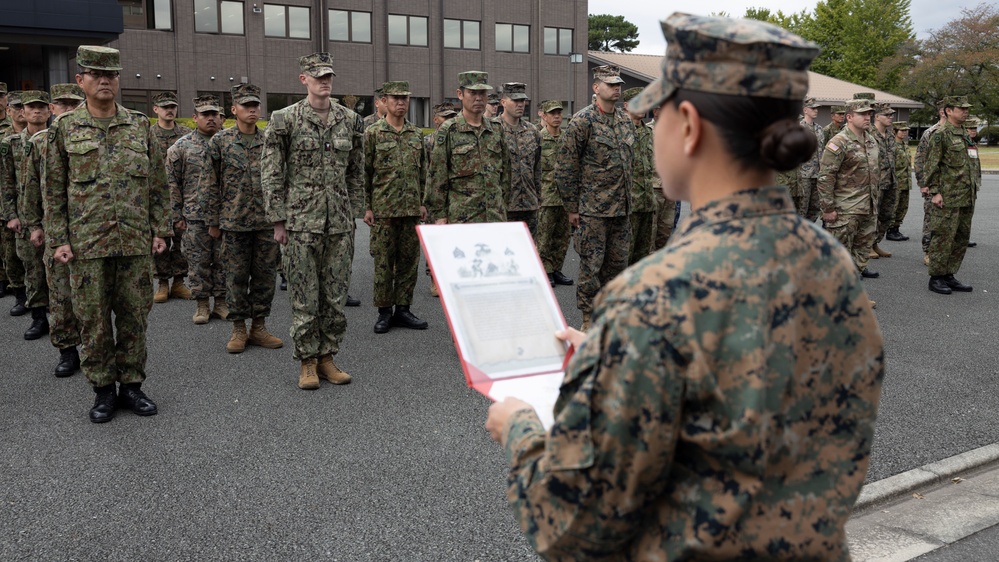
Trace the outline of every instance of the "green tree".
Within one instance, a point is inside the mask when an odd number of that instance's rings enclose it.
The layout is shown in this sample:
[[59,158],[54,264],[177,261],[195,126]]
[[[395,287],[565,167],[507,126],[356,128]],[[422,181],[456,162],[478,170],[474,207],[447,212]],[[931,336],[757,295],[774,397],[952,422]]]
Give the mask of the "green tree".
[[635,49],[639,44],[637,26],[629,22],[622,16],[615,16],[607,14],[596,15],[590,14],[588,18],[588,50],[629,52]]

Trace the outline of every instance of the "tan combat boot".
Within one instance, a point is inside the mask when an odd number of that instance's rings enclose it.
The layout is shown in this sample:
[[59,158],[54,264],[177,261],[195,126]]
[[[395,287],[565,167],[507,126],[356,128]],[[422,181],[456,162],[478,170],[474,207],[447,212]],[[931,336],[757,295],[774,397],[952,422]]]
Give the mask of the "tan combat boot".
[[872,249],[873,253],[877,254],[879,257],[888,258],[892,257],[892,253],[881,249],[878,244],[875,244]]
[[197,299],[196,311],[192,318],[194,323],[200,325],[209,323],[210,314],[209,305],[209,299],[205,298],[201,299]]
[[924,254],[923,262],[925,266],[929,266],[929,265],[930,260],[928,254]]
[[233,354],[242,353],[245,349],[247,344],[248,338],[245,321],[241,320],[233,321],[233,331],[231,336],[226,345],[226,351]]
[[587,312],[583,312],[583,322],[579,331],[586,332],[589,330],[591,323],[591,314]]
[[154,303],[163,303],[167,302],[170,293],[169,284],[169,279],[160,279],[159,282],[158,287],[154,295]]
[[314,390],[319,388],[320,382],[317,373],[317,360],[314,358],[302,360],[301,365],[300,377],[298,385],[300,389],[307,390]]
[[265,319],[261,317],[252,319],[251,328],[248,339],[248,344],[271,349],[277,349],[283,347],[283,341],[275,336],[269,333],[265,325]]
[[186,287],[184,280],[184,276],[178,276],[174,277],[172,286],[170,290],[169,297],[171,298],[183,300],[190,300],[192,296],[190,289]]
[[431,286],[430,291],[431,296],[439,298],[439,293],[438,288],[435,282],[432,282]]
[[876,309],[876,301],[872,300],[869,299],[869,303],[871,308],[874,309]]
[[332,355],[328,354],[319,358],[318,365],[318,371],[320,376],[325,379],[334,384],[341,385],[351,383],[352,377],[347,373],[338,368],[333,362]]
[[214,302],[214,307],[211,311],[210,315],[224,320],[228,317],[228,307],[226,303],[224,298],[215,297]]
[[872,248],[869,252],[868,259],[878,259],[880,258],[880,254],[879,254]]

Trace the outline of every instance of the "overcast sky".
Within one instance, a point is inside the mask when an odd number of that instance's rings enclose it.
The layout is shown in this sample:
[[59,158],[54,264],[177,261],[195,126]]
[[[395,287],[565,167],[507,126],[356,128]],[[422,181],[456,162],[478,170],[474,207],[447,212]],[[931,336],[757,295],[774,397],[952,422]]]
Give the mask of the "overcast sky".
[[[603,14],[622,15],[630,22],[638,25],[640,46],[632,52],[637,53],[662,55],[665,51],[665,42],[658,22],[676,11],[705,15],[715,12],[724,11],[733,16],[743,16],[747,7],[765,7],[775,11],[780,10],[786,13],[794,13],[806,9],[813,11],[817,1],[771,0],[746,1],[742,0],[697,0],[696,10],[692,9],[690,1],[682,2],[675,0],[589,0],[589,14]],[[929,31],[939,28],[951,20],[960,17],[960,9],[977,6],[981,0],[957,0],[950,2],[938,0],[911,0],[910,13],[914,30],[919,38],[927,37]]]

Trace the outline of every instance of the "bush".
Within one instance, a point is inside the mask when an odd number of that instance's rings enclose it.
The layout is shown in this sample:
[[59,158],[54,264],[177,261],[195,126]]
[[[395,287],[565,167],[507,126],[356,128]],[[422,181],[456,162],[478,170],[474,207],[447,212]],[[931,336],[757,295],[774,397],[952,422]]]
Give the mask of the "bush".
[[992,126],[979,129],[978,138],[989,146],[996,146],[999,142],[999,126]]

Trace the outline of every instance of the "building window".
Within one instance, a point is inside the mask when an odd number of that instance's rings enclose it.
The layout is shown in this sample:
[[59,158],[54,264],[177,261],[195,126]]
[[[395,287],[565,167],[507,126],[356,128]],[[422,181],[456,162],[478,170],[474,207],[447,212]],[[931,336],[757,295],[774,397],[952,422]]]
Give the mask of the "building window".
[[144,113],[148,116],[155,117],[151,110],[151,98],[156,94],[147,90],[137,90],[121,89],[121,95],[122,105],[127,108]]
[[329,10],[330,41],[371,43],[371,12],[337,10]]
[[443,19],[444,35],[444,48],[480,50],[480,22],[469,20],[463,20]]
[[544,53],[552,55],[569,55],[572,51],[573,43],[572,39],[573,31],[572,29],[546,27],[544,30]]
[[269,93],[266,95],[267,111],[271,113],[289,106],[303,99],[307,96],[299,93],[291,94]]
[[428,46],[428,19],[425,17],[401,15],[388,15],[389,43],[395,45]]
[[530,52],[530,26],[524,25],[496,23],[496,51],[524,53]]
[[224,118],[230,111],[230,109],[233,105],[232,95],[230,91],[226,90],[227,91],[198,91],[197,94],[198,97],[205,95],[214,95],[219,99],[221,103],[220,105],[222,110],[220,113]]
[[124,27],[136,29],[149,29],[168,30],[172,29],[172,0],[119,0],[123,13],[123,19]]
[[265,36],[272,37],[284,37],[304,39],[309,39],[311,35],[310,30],[310,8],[269,4],[264,4],[264,28]]
[[239,35],[244,35],[243,1],[221,0],[195,0],[195,31],[202,33],[217,33]]

